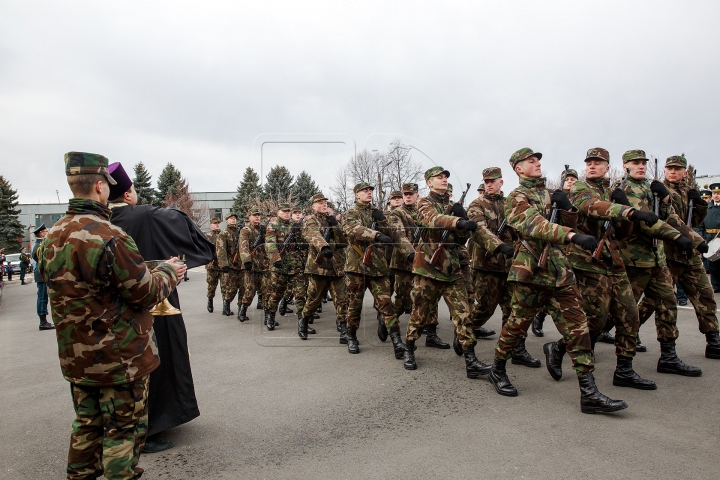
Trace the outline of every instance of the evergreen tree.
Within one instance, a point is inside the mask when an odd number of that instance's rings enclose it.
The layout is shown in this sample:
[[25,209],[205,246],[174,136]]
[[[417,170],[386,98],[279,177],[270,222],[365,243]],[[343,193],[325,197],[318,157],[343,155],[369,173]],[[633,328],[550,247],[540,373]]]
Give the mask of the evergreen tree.
[[22,245],[22,239],[24,236],[24,229],[19,220],[20,209],[17,208],[18,204],[18,198],[17,191],[13,189],[11,184],[4,177],[0,175],[0,248],[4,248],[6,253],[15,253],[19,252]]
[[181,182],[182,178],[181,172],[171,163],[168,163],[162,171],[158,178],[157,187],[153,204],[159,207],[163,207],[165,202],[166,197],[170,194],[177,195],[177,185]]
[[267,182],[264,186],[263,191],[263,199],[271,199],[277,202],[282,202],[289,198],[292,192],[291,189],[293,182],[293,177],[285,166],[277,166],[272,168],[266,177]]
[[152,204],[156,196],[156,192],[152,185],[152,178],[143,163],[140,162],[134,166],[135,179],[134,177],[133,182],[138,199],[137,205]]
[[237,192],[233,204],[232,211],[241,216],[245,216],[250,206],[254,204],[255,199],[261,196],[261,188],[259,184],[259,176],[251,167],[247,167],[240,184],[237,188]]
[[293,203],[300,208],[304,209],[309,206],[309,201],[312,196],[320,192],[320,190],[309,174],[303,170],[296,178],[291,190]]

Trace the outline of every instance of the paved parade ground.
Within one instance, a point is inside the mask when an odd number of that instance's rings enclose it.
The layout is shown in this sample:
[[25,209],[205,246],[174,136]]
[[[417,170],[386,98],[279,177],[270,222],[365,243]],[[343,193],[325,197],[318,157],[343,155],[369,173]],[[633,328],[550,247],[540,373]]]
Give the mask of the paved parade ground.
[[[544,363],[540,370],[508,364],[508,374],[520,393],[518,398],[500,397],[487,380],[467,380],[463,360],[451,350],[426,349],[421,338],[416,356],[419,369],[407,372],[393,355],[390,340],[385,345],[378,340],[370,295],[366,295],[364,320],[359,333],[361,355],[350,355],[338,341],[331,302],[313,325],[319,332],[303,342],[296,335],[296,315],[278,316],[281,326],[271,333],[262,328],[261,311],[251,307],[251,321],[243,323],[220,314],[221,302],[216,296],[216,313],[206,312],[204,268],[191,270],[189,280],[178,287],[185,319],[200,417],[164,435],[177,446],[163,453],[142,455],[143,479],[352,478],[717,478],[720,423],[720,361],[704,359],[705,342],[691,308],[679,307],[679,358],[704,370],[700,379],[655,373],[659,350],[650,322],[640,330],[649,352],[638,354],[633,366],[640,375],[657,381],[658,390],[649,392],[611,386],[616,357],[612,345],[598,344],[596,378],[600,390],[611,398],[624,399],[630,408],[612,415],[585,415],[580,412],[578,384],[566,355],[563,380],[554,382],[545,368],[542,344],[560,337],[548,320],[545,325],[546,338],[528,337],[527,350]],[[23,286],[16,280],[6,283],[0,306],[0,350],[3,387],[0,391],[2,445],[0,479],[61,479],[64,475],[73,412],[69,384],[61,377],[54,333],[38,331],[35,310],[35,284]],[[496,337],[479,341],[476,352],[480,361],[491,363]],[[439,335],[448,342],[453,338],[446,306],[441,304]],[[487,326],[500,331],[499,310]],[[408,317],[401,317],[403,332]]]

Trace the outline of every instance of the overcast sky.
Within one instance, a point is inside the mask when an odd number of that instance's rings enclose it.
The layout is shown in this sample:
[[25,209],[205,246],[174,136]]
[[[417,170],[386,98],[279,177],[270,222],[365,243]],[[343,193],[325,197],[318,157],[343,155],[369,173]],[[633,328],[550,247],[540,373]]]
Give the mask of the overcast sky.
[[451,169],[451,181],[478,183],[485,166],[503,166],[507,192],[518,183],[507,165],[512,152],[524,146],[542,152],[545,171],[557,176],[565,162],[580,170],[587,148],[607,147],[616,166],[625,150],[639,148],[662,159],[683,152],[702,174],[719,174],[720,56],[720,3],[708,1],[674,2],[405,2],[192,2],[0,1],[0,171],[19,191],[21,203],[52,202],[71,196],[64,177],[63,153],[73,150],[100,153],[129,167],[142,160],[156,179],[166,162],[173,162],[189,180],[192,191],[233,191],[246,167],[261,168],[257,136],[278,133],[309,134],[307,142],[352,139],[343,144],[266,145],[263,151],[263,173],[276,163],[286,164],[295,175],[305,168],[328,194],[335,172],[353,150],[382,148],[395,136],[417,147],[412,156],[427,169],[435,163]]

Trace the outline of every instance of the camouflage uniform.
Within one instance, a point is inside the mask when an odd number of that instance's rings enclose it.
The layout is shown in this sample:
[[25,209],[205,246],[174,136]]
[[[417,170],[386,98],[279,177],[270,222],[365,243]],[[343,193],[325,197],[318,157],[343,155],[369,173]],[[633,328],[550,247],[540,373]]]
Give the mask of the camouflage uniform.
[[[293,227],[294,221],[278,218],[268,224],[266,236],[266,249],[270,264],[270,275],[271,279],[268,294],[263,305],[266,313],[266,325],[271,329],[271,320],[274,325],[274,315],[291,279],[300,271],[302,264],[298,263],[298,257],[294,255],[295,243],[295,232],[291,244],[281,253],[284,243],[294,227],[299,232],[300,226]],[[289,211],[289,205],[281,203],[280,208],[286,207]]]
[[[178,279],[174,269],[168,265],[162,264],[152,271],[148,270],[133,240],[122,230],[109,223],[110,210],[104,205],[88,199],[74,198],[70,200],[67,214],[51,228],[41,247],[38,270],[47,283],[52,317],[55,324],[61,370],[64,378],[71,383],[71,391],[76,418],[73,423],[66,476],[71,479],[94,478],[104,475],[108,478],[138,478],[144,471],[136,465],[145,440],[147,425],[147,392],[149,374],[158,367],[159,361],[149,309],[166,298],[175,287]],[[65,155],[67,175],[98,173],[107,175],[107,158],[98,155],[72,152]]]
[[[395,313],[398,317],[412,308],[411,293],[413,280],[412,267],[412,263],[408,261],[407,255],[403,255],[405,249],[397,249],[393,248],[390,263],[391,274],[394,278],[394,285],[395,297],[393,302],[393,306]],[[391,215],[397,218],[402,225],[406,237],[412,242],[412,238],[417,227],[417,210],[416,205],[407,205],[403,205],[392,211]],[[408,193],[418,193],[416,184],[414,188],[402,189],[408,191]]]
[[[219,263],[218,264],[217,253],[212,262],[205,265],[206,273],[206,280],[208,285],[207,292],[207,298],[211,299],[215,297],[215,293],[217,289],[218,283],[220,283],[220,289],[222,298],[225,300],[225,283]],[[212,230],[206,233],[209,240],[217,247],[216,242],[220,232],[219,230]]]
[[[228,225],[218,234],[216,240],[216,253],[218,261],[218,265],[223,273],[224,290],[221,290],[223,296],[224,306],[224,313],[228,316],[232,314],[229,306],[237,294],[238,298],[238,307],[242,303],[241,299],[245,295],[246,287],[242,263],[239,257],[238,249],[239,245],[239,239],[241,228],[237,225]],[[235,214],[227,214],[226,219],[232,216]]]
[[267,225],[253,225],[252,223],[240,230],[240,260],[243,265],[247,262],[252,262],[252,266],[251,270],[245,270],[245,291],[241,303],[246,307],[250,305],[257,291],[261,292],[261,297],[267,301],[267,292],[270,290],[269,283],[268,260],[265,249],[265,244],[262,243],[253,251],[252,247],[260,234],[264,236]]

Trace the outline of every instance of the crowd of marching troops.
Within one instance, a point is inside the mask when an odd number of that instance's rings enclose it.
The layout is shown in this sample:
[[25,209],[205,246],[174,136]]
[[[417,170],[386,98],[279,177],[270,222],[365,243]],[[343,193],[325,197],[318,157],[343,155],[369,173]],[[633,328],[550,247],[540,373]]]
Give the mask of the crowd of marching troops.
[[[246,218],[230,212],[225,218],[227,227],[220,231],[220,219],[212,218],[209,236],[216,246],[216,260],[207,265],[208,309],[211,313],[217,284],[221,286],[223,316],[233,316],[232,303],[237,295],[237,319],[244,323],[256,293],[267,330],[277,328],[276,312],[283,316],[296,310],[298,335],[303,341],[316,332],[311,325],[329,292],[335,305],[339,340],[353,355],[360,352],[357,336],[366,289],[372,294],[380,341],[391,339],[394,354],[408,370],[416,369],[416,342],[425,334],[425,346],[453,350],[464,359],[468,378],[487,377],[500,395],[518,395],[506,372],[506,361],[535,369],[543,365],[524,348],[528,330],[542,337],[542,321],[548,314],[563,337],[543,346],[547,370],[554,380],[561,380],[563,356],[568,355],[580,384],[582,413],[608,413],[628,408],[624,401],[610,399],[597,390],[593,376],[595,343],[613,329],[617,364],[613,377],[613,385],[653,391],[657,384],[634,371],[633,357],[644,348],[637,332],[653,314],[661,352],[656,371],[693,377],[702,375],[700,368],[684,363],[678,356],[675,343],[678,337],[676,286],[684,290],[696,312],[700,331],[706,336],[705,357],[720,360],[720,340],[714,293],[719,290],[720,260],[703,263],[702,255],[720,231],[720,183],[701,193],[688,177],[688,164],[683,154],[666,159],[663,180],[648,180],[648,158],[642,149],[623,153],[623,177],[612,186],[609,181],[610,155],[603,147],[587,150],[584,176],[566,166],[559,189],[549,190],[541,171],[542,154],[525,147],[512,154],[509,163],[521,184],[505,198],[501,167],[484,168],[477,197],[465,209],[464,202],[470,183],[458,201],[454,202],[449,172],[438,165],[424,172],[429,194],[420,198],[418,185],[411,182],[392,192],[386,210],[372,206],[374,185],[362,182],[354,186],[355,204],[340,216],[322,193],[312,196],[308,212],[283,202],[264,219],[260,208],[251,208]],[[497,334],[484,327],[499,305],[503,322],[491,364],[484,364],[475,354],[476,339]],[[437,335],[439,299],[446,301],[455,330],[451,345]],[[398,318],[409,313],[404,338]]]

